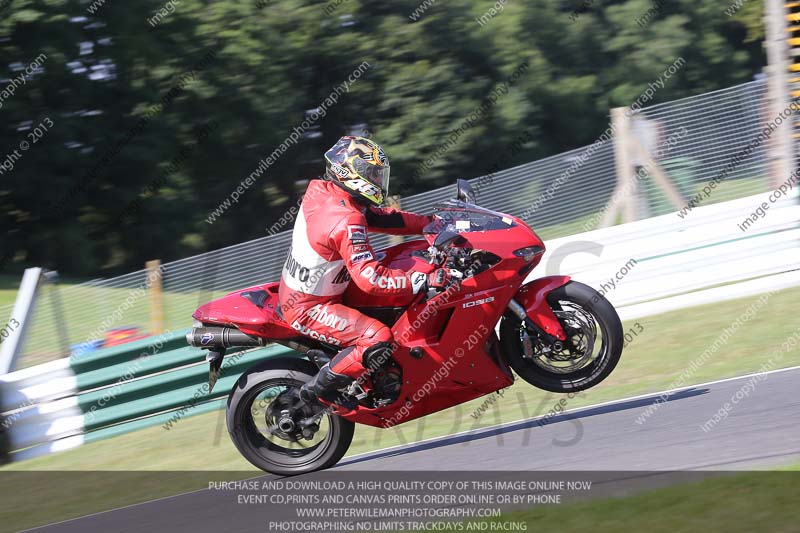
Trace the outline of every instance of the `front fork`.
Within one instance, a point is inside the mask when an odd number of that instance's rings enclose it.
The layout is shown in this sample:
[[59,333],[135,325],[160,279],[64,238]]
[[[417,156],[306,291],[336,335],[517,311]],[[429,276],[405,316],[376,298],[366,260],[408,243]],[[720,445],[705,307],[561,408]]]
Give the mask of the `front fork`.
[[528,315],[524,307],[513,298],[509,303],[508,309],[520,320],[520,340],[522,344],[524,357],[530,359],[535,356],[533,344],[533,340],[530,335],[531,330],[537,336],[540,343],[549,350],[558,352],[564,349],[563,342],[556,337],[548,333],[532,320]]

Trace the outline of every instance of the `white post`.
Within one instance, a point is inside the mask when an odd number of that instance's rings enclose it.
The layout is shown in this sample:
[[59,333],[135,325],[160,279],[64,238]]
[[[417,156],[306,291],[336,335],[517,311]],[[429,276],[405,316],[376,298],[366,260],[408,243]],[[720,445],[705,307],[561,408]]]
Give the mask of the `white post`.
[[[26,268],[9,322],[10,335],[0,343],[0,375],[6,374],[14,370],[18,354],[22,347],[26,330],[30,321],[36,296],[42,276],[42,268]],[[0,324],[4,328],[7,324]]]
[[611,120],[614,133],[614,142],[615,164],[617,179],[608,207],[599,224],[601,228],[614,225],[619,214],[623,214],[623,222],[631,222],[635,217],[631,192],[626,190],[629,187],[635,187],[635,174],[631,154],[631,123],[630,116],[627,112],[629,108],[619,107],[611,109]]
[[[764,45],[766,49],[768,63],[765,69],[768,83],[767,98],[767,120],[775,120],[779,113],[783,112],[790,105],[789,71],[790,65],[788,40],[790,35],[787,31],[786,19],[787,11],[784,0],[766,0],[764,19],[766,36]],[[792,173],[795,163],[794,145],[792,137],[793,123],[797,116],[793,114],[777,127],[770,137],[767,148],[771,169],[771,186],[775,187],[786,180]]]

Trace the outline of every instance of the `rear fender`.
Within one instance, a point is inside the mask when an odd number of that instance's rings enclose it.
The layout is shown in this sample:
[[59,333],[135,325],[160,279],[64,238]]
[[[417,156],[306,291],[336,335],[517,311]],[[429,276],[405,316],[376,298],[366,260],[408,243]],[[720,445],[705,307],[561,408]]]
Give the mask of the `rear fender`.
[[293,357],[280,356],[265,359],[256,363],[243,372],[231,390],[231,395],[237,388],[245,390],[248,386],[248,380],[250,375],[269,370],[285,370],[287,378],[305,382],[306,380],[302,374],[313,376],[318,372],[318,367],[307,359],[299,357]]
[[276,311],[279,301],[279,281],[235,291],[225,296],[202,305],[193,313],[192,317],[206,325],[214,325],[237,328],[241,331],[249,335],[276,340],[297,337],[297,332],[292,327],[279,317]]
[[549,276],[534,280],[522,286],[515,297],[516,301],[524,307],[529,318],[547,333],[562,341],[566,339],[562,326],[553,312],[547,300],[547,296],[554,290],[565,285],[572,279],[568,276]]

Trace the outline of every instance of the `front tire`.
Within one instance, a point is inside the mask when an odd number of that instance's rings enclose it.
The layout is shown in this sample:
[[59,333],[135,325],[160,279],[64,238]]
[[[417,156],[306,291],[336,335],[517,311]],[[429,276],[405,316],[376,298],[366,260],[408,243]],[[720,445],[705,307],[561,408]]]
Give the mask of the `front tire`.
[[521,323],[515,318],[505,317],[501,325],[501,344],[508,363],[521,378],[532,385],[551,392],[568,393],[586,390],[600,383],[614,370],[621,356],[623,344],[623,328],[617,312],[611,304],[593,288],[574,280],[554,290],[548,295],[547,300],[568,335],[564,350],[557,352],[549,351],[543,344],[536,341],[535,333],[529,332],[530,337],[534,340],[534,357],[525,357],[521,336]]
[[[354,434],[354,424],[336,415],[326,413],[320,421],[320,429],[306,446],[305,439],[292,437],[289,433],[277,428],[273,418],[285,407],[275,403],[281,401],[294,402],[291,395],[285,393],[286,389],[299,388],[316,374],[318,368],[310,362],[300,359],[282,359],[278,364],[276,360],[268,360],[248,370],[240,377],[228,397],[226,418],[229,435],[241,455],[255,466],[267,472],[283,476],[299,475],[331,467],[337,463],[347,452]],[[324,436],[318,437],[324,431]]]

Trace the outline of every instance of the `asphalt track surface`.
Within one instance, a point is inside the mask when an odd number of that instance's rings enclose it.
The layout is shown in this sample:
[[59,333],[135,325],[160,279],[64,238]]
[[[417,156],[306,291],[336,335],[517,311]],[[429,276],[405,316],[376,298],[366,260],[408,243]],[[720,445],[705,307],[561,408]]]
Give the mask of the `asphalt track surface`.
[[[327,476],[346,471],[535,471],[605,471],[624,476],[624,471],[719,471],[763,469],[800,461],[800,367],[754,376],[747,376],[688,387],[665,395],[655,394],[575,410],[541,425],[534,419],[370,453],[345,459],[336,468],[326,472]],[[30,530],[39,532],[130,531],[267,531],[264,507],[237,506],[215,492],[203,490],[75,519]],[[730,405],[726,418],[706,432],[701,427],[725,406],[726,402]],[[658,409],[644,423],[636,423],[639,416],[658,401]]]

